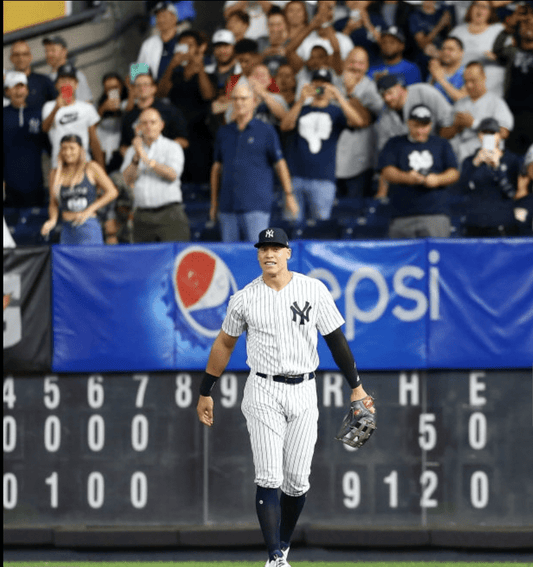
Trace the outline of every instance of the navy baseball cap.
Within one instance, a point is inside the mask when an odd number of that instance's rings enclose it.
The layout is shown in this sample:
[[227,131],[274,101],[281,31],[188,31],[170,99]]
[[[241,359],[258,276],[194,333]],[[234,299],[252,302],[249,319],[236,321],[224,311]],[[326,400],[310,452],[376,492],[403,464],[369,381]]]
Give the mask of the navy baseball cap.
[[495,133],[500,133],[500,127],[498,121],[494,118],[488,117],[481,120],[477,129],[478,132]]
[[414,120],[421,123],[429,124],[432,120],[432,114],[430,109],[426,105],[421,104],[414,106],[411,110],[409,114],[409,120]]
[[332,76],[329,70],[324,68],[320,68],[322,69],[315,70],[312,75],[311,79],[312,81],[317,80],[321,80],[327,82],[332,83]]
[[382,95],[386,91],[394,86],[399,84],[403,86],[404,82],[403,78],[399,75],[393,74],[387,74],[380,77],[377,81],[377,86],[378,90]]
[[65,48],[67,48],[67,44],[64,38],[58,35],[57,36],[49,37],[43,39],[42,42],[43,45],[52,44],[60,45]]
[[284,230],[280,228],[268,228],[260,232],[259,236],[258,241],[254,246],[259,249],[262,245],[273,244],[277,244],[289,248],[289,242],[288,237]]
[[390,27],[386,29],[381,32],[381,35],[389,35],[394,37],[400,41],[405,44],[405,37],[402,31],[396,26],[390,26]]
[[68,77],[72,78],[77,79],[77,72],[76,68],[70,63],[68,62],[61,66],[60,66],[57,72],[57,78],[64,77]]

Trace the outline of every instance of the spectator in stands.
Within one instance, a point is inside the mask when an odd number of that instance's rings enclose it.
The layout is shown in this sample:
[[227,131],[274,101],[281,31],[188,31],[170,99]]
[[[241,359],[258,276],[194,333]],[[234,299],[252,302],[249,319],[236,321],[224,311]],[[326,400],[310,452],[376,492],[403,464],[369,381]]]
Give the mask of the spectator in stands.
[[477,0],[472,2],[465,17],[465,23],[455,27],[449,34],[463,41],[464,49],[463,63],[466,65],[473,61],[480,61],[485,68],[487,79],[487,89],[499,96],[503,96],[503,91],[505,70],[503,66],[499,65],[493,52],[495,40],[504,28],[498,20],[496,9],[492,2],[485,0]]
[[275,77],[275,81],[281,94],[286,102],[289,108],[294,104],[296,91],[296,81],[294,72],[292,68],[288,63],[280,66]]
[[419,6],[413,10],[409,17],[409,32],[415,40],[418,47],[418,56],[415,60],[421,70],[424,80],[426,80],[428,69],[429,60],[438,56],[442,43],[452,26],[453,20],[452,12],[450,7],[442,4],[436,0],[423,0]]
[[[282,6],[286,3],[282,1],[270,0],[251,1],[245,0],[227,0],[224,5],[224,17],[227,23],[226,27],[235,32],[233,28],[228,24],[235,13],[243,12],[247,16],[248,22],[244,37],[256,40],[260,38],[264,38],[268,36],[267,21],[267,14],[274,5]],[[237,41],[242,38],[236,32],[235,36]]]
[[391,138],[380,153],[378,167],[383,177],[389,184],[389,195],[391,203],[392,216],[389,228],[389,238],[397,238],[449,237],[451,229],[448,207],[448,197],[446,189],[460,178],[456,159],[450,143],[441,137],[431,135],[432,125],[432,114],[430,108],[420,103],[410,110],[408,122],[409,134]]
[[405,47],[405,37],[400,29],[395,26],[382,30],[379,44],[382,62],[371,67],[368,72],[368,75],[375,80],[384,74],[394,74],[402,76],[406,85],[418,83],[422,80],[420,68],[414,63],[403,58]]
[[531,86],[533,82],[533,6],[530,5],[528,11],[519,19],[515,36],[517,40],[510,42],[510,34],[500,34],[494,49],[501,62],[506,64],[506,86],[505,99],[515,119],[515,126],[506,144],[509,149],[519,154],[524,154],[529,146],[533,143],[533,105],[531,101]]
[[4,81],[5,93],[11,103],[3,110],[3,172],[5,196],[4,207],[26,207],[43,206],[46,201],[46,197],[43,185],[43,174],[41,162],[42,153],[46,146],[46,137],[41,128],[41,109],[37,106],[31,106],[27,105],[28,91],[28,79],[26,74],[16,71],[9,71]]
[[463,224],[465,236],[508,236],[516,235],[518,231],[514,216],[514,203],[513,199],[516,195],[518,183],[518,178],[521,167],[521,159],[514,153],[501,149],[501,126],[495,118],[488,117],[480,121],[477,130],[480,148],[463,162],[460,185],[461,189],[468,197],[466,208],[466,217]]
[[[68,60],[67,42],[60,36],[44,38],[42,42],[45,48],[45,54],[46,60],[52,71],[48,76],[57,87],[58,70],[66,64]],[[93,96],[86,77],[82,71],[76,69],[76,79],[78,83],[77,92],[77,100],[83,102],[92,102]]]
[[301,69],[297,73],[295,77],[296,81],[296,98],[299,98],[303,87],[307,84],[311,82],[313,73],[320,69],[328,69],[332,76],[332,83],[339,88],[343,85],[340,77],[330,65],[331,57],[333,53],[330,43],[318,37],[314,43],[311,49],[309,58]]
[[160,81],[158,91],[159,96],[167,96],[172,104],[181,111],[186,120],[189,145],[185,152],[185,168],[183,178],[184,182],[193,183],[209,183],[209,172],[212,162],[213,142],[208,125],[211,102],[216,97],[216,79],[214,75],[209,75],[205,70],[203,59],[207,44],[203,42],[199,33],[193,30],[186,30],[180,36],[178,46],[187,46],[187,51],[176,53]]
[[293,179],[293,190],[300,209],[298,220],[304,220],[305,203],[309,209],[309,218],[320,220],[329,220],[336,193],[335,160],[337,144],[343,130],[348,127],[361,127],[364,123],[364,116],[360,111],[356,110],[332,83],[332,74],[326,69],[321,69],[314,73],[310,84],[303,87],[300,97],[282,121],[281,131],[294,131],[294,135],[287,147],[287,159]]
[[42,131],[48,134],[52,148],[52,164],[56,166],[61,140],[65,134],[76,134],[80,137],[85,152],[90,152],[93,158],[101,167],[105,168],[105,160],[96,131],[96,126],[100,120],[100,117],[92,104],[77,99],[78,77],[77,71],[69,62],[57,69],[56,89],[60,93],[55,101],[48,101],[42,108]]
[[383,101],[374,82],[366,76],[369,65],[368,55],[364,47],[355,47],[346,59],[344,66],[342,92],[359,116],[359,124],[353,130],[347,129],[343,130],[337,145],[336,164],[337,190],[339,195],[346,195],[351,198],[371,196],[372,192],[374,131],[372,126],[383,107]]
[[430,78],[428,82],[441,92],[451,104],[460,99],[465,97],[467,93],[464,83],[463,47],[461,39],[450,36],[443,41],[441,49],[437,57],[430,60],[429,65],[429,70]]
[[406,39],[406,44],[404,54],[408,60],[414,60],[418,51],[418,47],[415,40],[411,36],[409,32],[409,16],[415,8],[405,1],[393,0],[375,1],[370,7],[370,11],[376,11],[385,22],[385,26],[383,30],[394,26],[400,30]]
[[57,169],[51,170],[49,187],[50,191],[49,220],[45,222],[41,230],[41,234],[46,237],[58,222],[60,213],[63,221],[60,240],[60,244],[103,244],[103,238],[101,226],[96,216],[96,211],[116,198],[118,194],[117,190],[103,168],[94,161],[87,161],[81,138],[75,134],[67,134],[61,138]]
[[133,238],[134,243],[150,242],[190,241],[189,223],[183,205],[180,179],[184,165],[184,152],[179,144],[163,136],[164,124],[161,114],[155,107],[142,109],[139,119],[138,131],[126,153],[121,169],[126,183],[133,188],[134,199]]
[[284,13],[278,6],[273,6],[269,12],[267,20],[269,33],[268,40],[262,40],[258,42],[262,61],[268,68],[271,75],[275,76],[280,65],[288,63],[285,52],[286,46],[289,42],[288,32],[288,28]]
[[291,40],[295,38],[301,30],[302,31],[309,22],[307,10],[305,2],[298,0],[292,0],[287,2],[283,9],[287,24],[288,39]]
[[235,44],[235,39],[231,31],[223,29],[215,32],[212,38],[213,52],[215,62],[207,66],[205,70],[208,75],[214,75],[216,79],[217,99],[223,94],[225,98],[225,89],[227,81],[232,75],[236,75],[241,73],[240,65],[236,60],[235,52],[234,48]]
[[345,5],[349,12],[348,16],[337,20],[334,25],[335,29],[350,37],[354,45],[363,47],[368,54],[369,60],[369,65],[374,65],[378,63],[380,58],[379,53],[379,43],[381,35],[381,31],[389,27],[378,12],[368,10],[373,1],[367,0],[346,0]]
[[517,224],[518,231],[520,235],[533,235],[533,145],[531,145],[526,153],[521,171],[518,180],[518,186],[514,197],[515,201],[514,206],[514,214]]
[[117,73],[111,72],[104,75],[102,79],[103,92],[98,102],[98,113],[101,119],[97,127],[97,132],[100,143],[105,155],[106,171],[111,172],[120,168],[122,157],[119,152],[122,121],[122,117],[126,109],[128,100],[128,91],[121,76]]
[[46,75],[36,73],[31,71],[32,54],[29,46],[26,41],[20,40],[12,44],[10,52],[10,60],[14,66],[14,70],[25,74],[27,78],[27,85],[29,93],[26,102],[27,107],[38,106],[40,110],[45,102],[56,99],[57,93],[53,83]]
[[235,10],[226,19],[226,28],[233,33],[236,43],[244,39],[251,39],[256,40],[256,38],[252,38],[247,36],[247,32],[249,28],[250,24],[250,19],[248,14],[243,10]]
[[507,139],[514,124],[513,115],[504,99],[487,90],[486,83],[486,78],[483,66],[478,62],[471,62],[466,67],[464,73],[465,85],[467,96],[457,101],[454,105],[455,118],[451,127],[442,132],[442,135],[449,139],[453,138],[452,143],[460,165],[467,156],[475,152],[479,147],[479,137],[477,131],[479,124],[482,119],[491,117],[497,119],[502,129],[500,133],[503,140]]
[[317,45],[317,40],[322,44],[326,44],[329,57],[329,61],[327,66],[331,66],[339,76],[342,72],[343,62],[353,47],[353,43],[349,37],[340,32],[336,32],[333,27],[335,2],[320,0],[317,3],[317,12],[308,25],[301,29],[299,33],[291,39],[286,48],[286,57],[296,73],[301,69],[310,58],[313,47]]
[[152,35],[143,42],[137,59],[137,63],[144,63],[148,64],[150,71],[156,82],[160,80],[173,57],[176,46],[178,42],[178,17],[176,8],[172,2],[158,2],[154,9],[156,21],[157,34]]
[[135,129],[140,115],[143,110],[150,107],[157,109],[164,122],[163,136],[168,138],[177,142],[185,149],[188,145],[188,136],[186,122],[182,112],[177,109],[174,105],[159,99],[155,98],[157,86],[151,74],[149,73],[141,73],[136,75],[133,82],[133,86],[136,102],[132,110],[126,113],[123,118],[120,148],[120,152],[124,156],[133,139],[137,135]]
[[246,241],[254,241],[259,232],[269,226],[271,209],[274,197],[274,182],[273,169],[276,170],[286,197],[286,207],[292,215],[298,214],[298,206],[293,194],[289,170],[282,153],[277,133],[273,127],[258,120],[253,117],[255,102],[253,92],[246,79],[241,78],[231,92],[230,96],[235,109],[235,121],[219,129],[215,144],[214,162],[211,173],[211,200],[210,219],[214,221],[219,216],[223,242],[239,241],[241,230]]
[[[260,61],[260,56],[258,52],[258,45],[255,40],[247,39],[242,39],[235,44],[235,50],[236,58],[241,68],[243,76],[247,77],[251,74],[252,70]],[[240,77],[240,75],[237,75],[230,78],[230,89],[234,86]]]
[[408,133],[407,121],[411,110],[415,105],[424,104],[430,108],[432,116],[432,133],[441,135],[444,128],[450,126],[453,121],[452,107],[440,92],[432,86],[425,83],[421,83],[405,86],[401,77],[397,75],[385,75],[378,80],[377,87],[384,100],[385,104],[376,124],[377,142],[377,150],[381,151],[389,138]]

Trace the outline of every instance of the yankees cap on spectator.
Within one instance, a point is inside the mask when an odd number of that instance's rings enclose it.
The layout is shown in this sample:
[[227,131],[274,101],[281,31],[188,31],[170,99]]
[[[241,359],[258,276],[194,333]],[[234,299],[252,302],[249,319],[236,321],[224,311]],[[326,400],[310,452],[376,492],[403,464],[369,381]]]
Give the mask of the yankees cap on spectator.
[[28,84],[27,77],[25,73],[13,71],[9,71],[6,75],[4,81],[4,88],[12,88],[18,84],[22,84],[26,85]]
[[70,63],[68,62],[61,66],[60,66],[57,72],[57,78],[64,77],[69,77],[77,79],[77,72],[76,68]]
[[477,130],[478,132],[495,133],[500,133],[500,127],[498,122],[495,118],[487,117],[482,120],[479,124]]
[[172,2],[168,2],[162,1],[156,4],[153,10],[153,13],[156,14],[162,10],[166,10],[172,13],[177,17],[178,17],[178,15],[177,10],[175,6]]
[[324,68],[320,68],[322,69],[315,70],[312,75],[311,79],[312,81],[317,80],[321,80],[327,82],[332,83],[332,76],[329,70]]
[[420,104],[414,106],[411,110],[409,114],[409,120],[415,120],[415,121],[427,124],[432,121],[432,114],[430,109],[426,105]]
[[58,35],[56,36],[48,37],[43,39],[42,42],[43,45],[52,44],[56,45],[60,45],[66,49],[67,48],[67,44],[64,38]]
[[390,27],[386,29],[381,32],[381,35],[389,35],[394,37],[403,43],[405,43],[405,37],[402,31],[396,26],[390,26]]
[[312,49],[315,47],[320,47],[324,49],[326,51],[327,55],[332,55],[334,52],[332,47],[329,41],[319,37],[316,37],[312,42],[309,48],[309,57],[310,57]]
[[267,244],[277,244],[289,248],[289,242],[288,237],[284,230],[280,228],[269,228],[260,232],[258,242],[254,246],[257,248]]
[[377,81],[377,86],[378,90],[382,95],[386,91],[394,86],[399,84],[403,86],[404,82],[403,78],[399,75],[393,74],[387,74],[380,77]]
[[212,45],[222,44],[226,44],[233,45],[235,44],[235,38],[233,33],[229,30],[226,29],[222,29],[215,32],[212,38]]

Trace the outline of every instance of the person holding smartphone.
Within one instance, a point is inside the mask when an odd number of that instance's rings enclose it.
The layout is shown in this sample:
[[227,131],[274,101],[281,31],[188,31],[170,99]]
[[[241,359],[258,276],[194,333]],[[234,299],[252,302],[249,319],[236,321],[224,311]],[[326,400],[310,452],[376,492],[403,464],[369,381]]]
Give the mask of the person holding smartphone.
[[460,188],[466,199],[466,214],[463,226],[463,235],[476,237],[497,236],[513,236],[519,233],[513,209],[518,186],[518,180],[523,161],[521,157],[503,148],[500,124],[495,118],[488,117],[481,120],[477,129],[477,134],[481,147],[463,162],[460,183]]
[[60,145],[60,141],[66,133],[75,133],[80,137],[84,150],[92,155],[96,162],[105,167],[104,155],[96,131],[96,126],[101,118],[92,104],[77,100],[76,95],[78,84],[77,71],[69,62],[58,69],[56,82],[55,86],[59,94],[56,100],[45,103],[42,110],[42,131],[48,134],[52,148],[52,165],[56,168]]

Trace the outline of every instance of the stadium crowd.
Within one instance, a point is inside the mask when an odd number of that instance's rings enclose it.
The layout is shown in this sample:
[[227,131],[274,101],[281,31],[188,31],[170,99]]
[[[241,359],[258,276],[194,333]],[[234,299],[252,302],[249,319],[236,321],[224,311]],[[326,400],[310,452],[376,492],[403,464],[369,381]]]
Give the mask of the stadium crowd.
[[[202,240],[254,240],[260,230],[272,225],[284,227],[291,238],[402,238],[468,236],[512,236],[533,234],[533,1],[338,1],[228,0],[220,14],[219,29],[210,36],[195,25],[196,12],[206,9],[207,2],[146,2],[146,19],[153,24],[126,76],[114,70],[101,78],[101,95],[94,99],[86,77],[69,57],[67,43],[60,35],[42,38],[43,53],[32,53],[24,40],[10,45],[11,69],[4,71],[4,236],[7,223],[16,242],[55,242],[88,244]],[[33,72],[31,59],[44,54],[51,71],[46,75]]]

